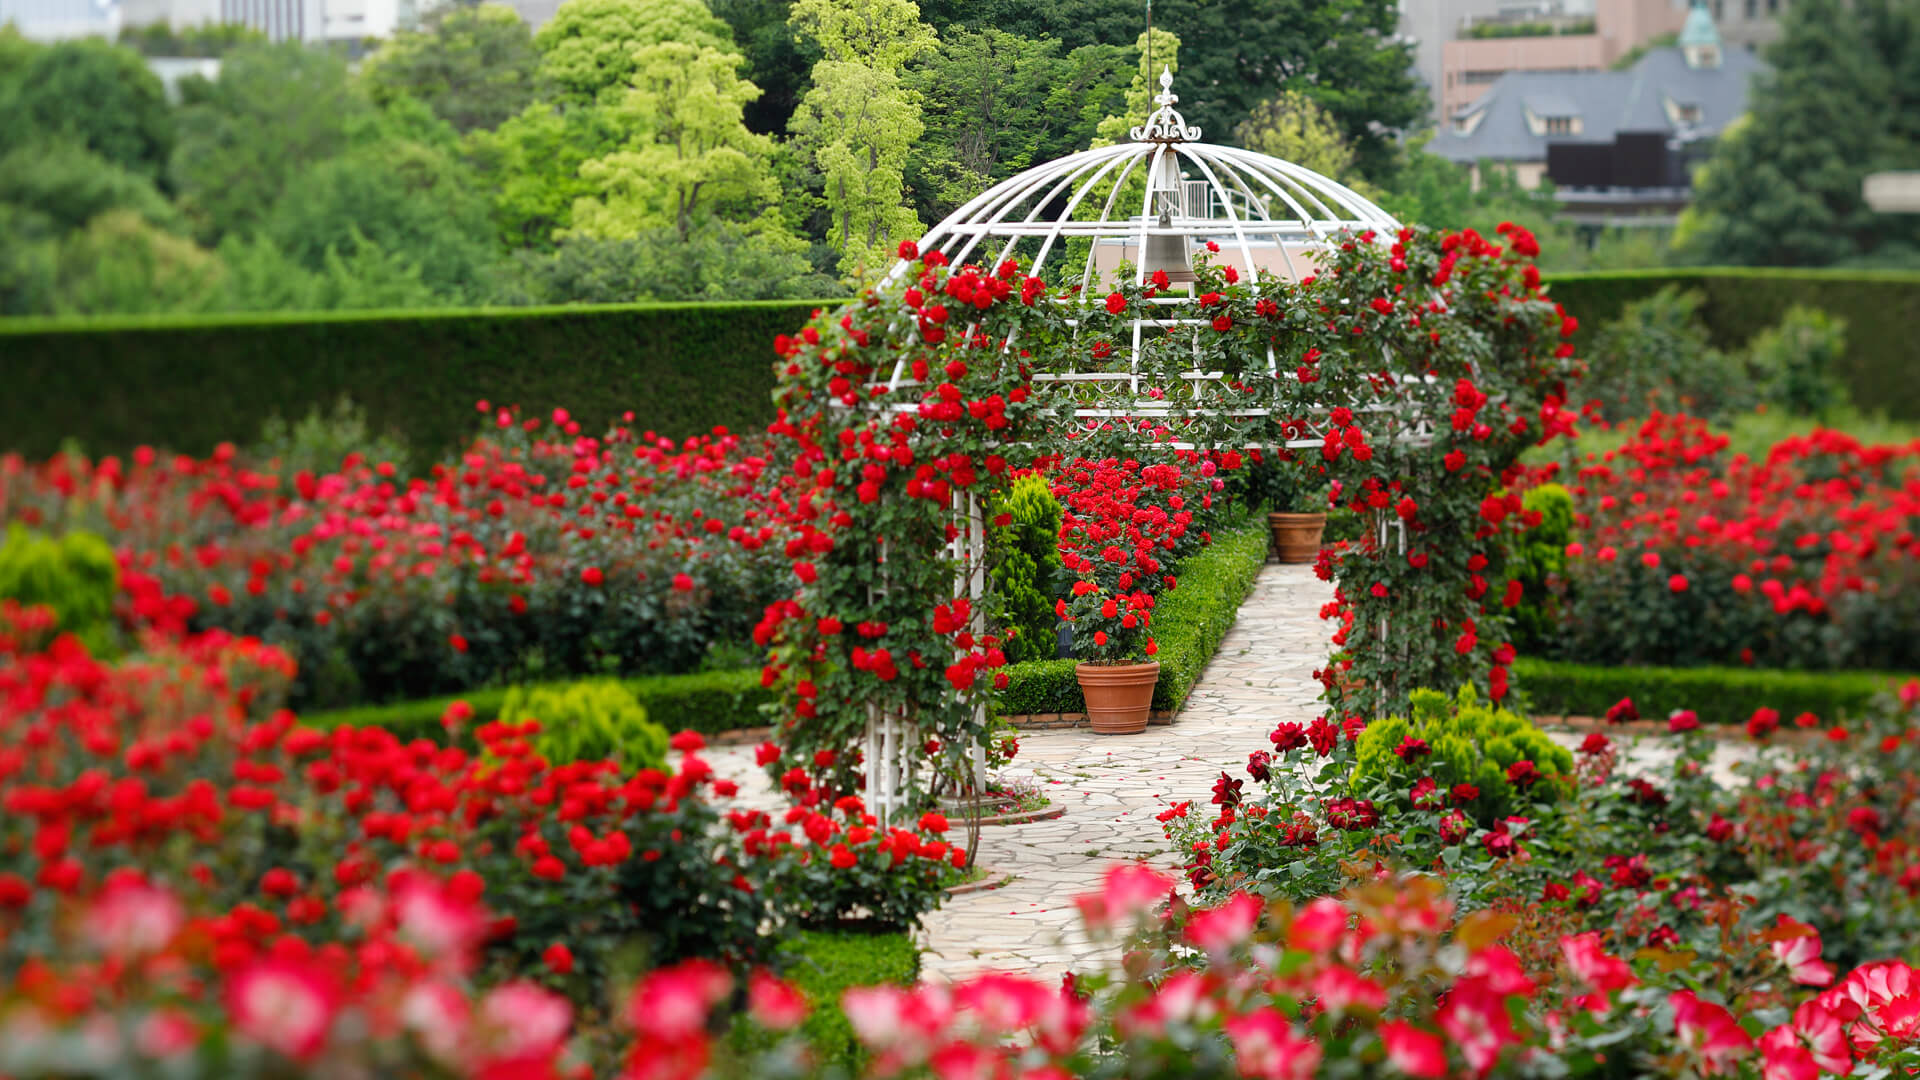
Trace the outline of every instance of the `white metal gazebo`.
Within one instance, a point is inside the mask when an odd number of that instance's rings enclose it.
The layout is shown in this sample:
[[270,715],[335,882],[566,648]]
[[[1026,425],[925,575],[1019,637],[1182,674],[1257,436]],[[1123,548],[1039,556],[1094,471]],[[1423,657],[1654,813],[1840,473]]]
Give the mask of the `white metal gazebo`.
[[[1371,230],[1384,248],[1401,228],[1393,217],[1347,186],[1303,167],[1249,150],[1199,142],[1201,133],[1177,112],[1171,72],[1163,68],[1155,109],[1127,142],[1087,150],[1042,164],[994,185],[932,228],[918,243],[919,252],[940,251],[954,267],[970,263],[990,267],[1017,257],[1025,271],[1074,296],[1059,302],[1084,306],[1101,303],[1127,265],[1137,286],[1163,270],[1170,282],[1130,319],[1131,349],[1116,348],[1107,362],[1034,373],[1035,383],[1072,384],[1074,420],[1090,429],[1149,422],[1195,406],[1225,416],[1265,416],[1268,410],[1200,403],[1208,387],[1220,385],[1222,371],[1142,372],[1143,344],[1175,327],[1201,323],[1193,261],[1200,253],[1250,281],[1264,275],[1295,282],[1315,273],[1319,254],[1329,245]],[[914,780],[912,733],[906,719],[870,706],[867,745],[870,801],[884,819],[902,803]],[[987,588],[985,511],[978,497],[971,492],[954,494],[954,534],[947,551],[956,568],[955,593],[975,600],[974,630],[985,631],[982,600]],[[892,391],[918,386],[903,358],[887,382]],[[898,287],[914,266],[903,259],[884,282]],[[906,394],[889,407],[909,412],[917,406]],[[977,745],[970,754],[976,777],[985,770]],[[974,707],[983,730],[987,706],[983,696]],[[1356,411],[1389,407],[1355,401]],[[1274,373],[1277,359],[1268,348],[1268,373]],[[1161,442],[1163,449],[1186,448],[1185,442]]]

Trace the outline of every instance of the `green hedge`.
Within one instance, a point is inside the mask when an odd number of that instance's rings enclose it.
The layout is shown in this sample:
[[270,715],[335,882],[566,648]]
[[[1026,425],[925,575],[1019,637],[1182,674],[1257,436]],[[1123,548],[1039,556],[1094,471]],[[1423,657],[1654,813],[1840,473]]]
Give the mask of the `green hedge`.
[[[348,394],[364,408],[374,431],[394,430],[427,454],[456,446],[474,429],[476,398],[544,410],[565,405],[592,430],[631,408],[640,427],[683,436],[721,424],[744,429],[771,420],[771,338],[800,325],[812,309],[838,300],[714,304],[610,305],[508,309],[74,319],[0,319],[0,365],[8,390],[0,396],[0,448],[43,457],[70,437],[96,452],[123,452],[141,443],[200,454],[222,441],[250,442],[270,414],[295,420]],[[1631,301],[1671,284],[1700,289],[1707,297],[1702,313],[1717,346],[1738,347],[1796,301],[1847,319],[1849,348],[1841,366],[1858,403],[1909,419],[1920,418],[1920,381],[1909,378],[1907,327],[1920,321],[1920,273],[1707,268],[1552,275],[1552,294],[1582,321],[1581,342]]]
[[[758,708],[774,700],[773,692],[762,687],[757,669],[632,678],[622,681],[647,710],[648,719],[673,733],[688,729],[708,734],[766,725],[767,721]],[[379,726],[405,739],[442,737],[441,718],[448,706],[461,699],[474,708],[474,724],[497,719],[507,690],[492,688],[451,696],[309,714],[303,718],[307,723],[326,728],[345,726]]]
[[1895,681],[1913,677],[1877,672],[1811,672],[1712,667],[1609,667],[1521,658],[1514,667],[1515,681],[1537,715],[1601,716],[1621,698],[1630,697],[1643,718],[1660,719],[1679,709],[1692,709],[1703,723],[1744,724],[1761,706],[1777,710],[1785,720],[1809,711],[1828,721],[1859,712],[1871,699]]
[[1595,329],[1616,317],[1627,304],[1670,284],[1699,291],[1706,297],[1700,313],[1717,348],[1728,349],[1744,345],[1753,334],[1778,322],[1784,310],[1796,303],[1820,309],[1847,321],[1847,349],[1839,367],[1857,405],[1903,419],[1920,419],[1920,379],[1913,378],[1911,327],[1920,323],[1920,273],[1893,271],[1840,271],[1743,268],[1704,268],[1661,271],[1643,270],[1550,275],[1551,295],[1582,323],[1575,345],[1586,346]]
[[143,443],[200,455],[223,441],[250,443],[271,414],[294,421],[347,395],[364,408],[371,430],[398,432],[416,450],[431,454],[457,447],[478,428],[474,402],[517,403],[543,411],[564,405],[592,432],[631,409],[637,426],[680,437],[723,425],[745,430],[771,421],[774,335],[798,329],[813,308],[835,301],[622,305],[506,309],[57,320],[0,320],[0,449],[44,457],[72,437],[92,453],[123,452]]
[[[1169,711],[1178,710],[1231,626],[1266,557],[1270,540],[1266,522],[1256,515],[1239,525],[1216,532],[1213,546],[1187,561],[1179,570],[1177,588],[1161,597],[1155,612],[1155,636],[1161,668],[1152,708]],[[996,708],[1004,715],[1085,712],[1085,703],[1075,676],[1074,660],[1025,661],[1008,667],[1009,685],[996,696]]]

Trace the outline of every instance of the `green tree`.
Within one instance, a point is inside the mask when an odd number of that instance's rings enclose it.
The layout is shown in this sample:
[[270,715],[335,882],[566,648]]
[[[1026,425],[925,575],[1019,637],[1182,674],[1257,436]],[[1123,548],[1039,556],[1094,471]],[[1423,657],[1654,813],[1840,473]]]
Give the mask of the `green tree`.
[[597,191],[580,173],[584,163],[612,152],[628,133],[620,129],[609,108],[535,104],[508,120],[493,132],[476,131],[469,134],[468,149],[485,189],[492,193],[492,217],[496,238],[507,248],[551,249],[556,235],[571,227],[574,204]]
[[184,221],[174,206],[161,194],[148,176],[124,168],[75,142],[55,141],[24,146],[0,157],[0,202],[44,217],[50,230],[61,235],[84,226],[100,213],[115,209],[128,209],[150,224],[173,231],[180,231]]
[[839,270],[852,281],[865,282],[889,264],[899,241],[916,237],[922,229],[917,215],[905,203],[905,172],[910,154],[924,130],[919,100],[898,75],[899,68],[938,45],[930,29],[918,21],[918,7],[909,0],[795,0],[790,18],[794,27],[820,48],[822,58],[813,68],[813,84],[792,120],[792,132],[815,172],[829,217],[827,241],[837,254]]
[[807,258],[806,243],[775,222],[738,223],[708,220],[683,239],[676,228],[655,228],[622,239],[569,238],[550,253],[519,251],[497,280],[489,302],[504,304],[602,303],[644,300],[673,301],[753,300],[831,296],[838,288],[832,278],[815,272]]
[[996,28],[1028,39],[1052,38],[1066,52],[1089,46],[1113,47],[1111,43],[1131,40],[1142,30],[1144,9],[1140,0],[1051,0],[1047,3],[1034,3],[1029,0],[924,0],[920,4],[922,19],[944,37],[950,29],[975,29]]
[[636,50],[671,41],[712,48],[728,54],[734,52],[730,29],[699,0],[567,0],[534,38],[542,54],[539,74],[550,82],[562,103],[591,104],[608,90],[619,96],[631,83],[637,67]]
[[327,271],[332,260],[353,260],[368,244],[380,254],[376,265],[412,265],[433,296],[445,302],[471,297],[490,258],[485,200],[477,190],[471,170],[455,156],[420,142],[392,137],[360,147],[308,169],[291,181],[262,230],[294,263],[316,273]]
[[1159,92],[1159,77],[1163,70],[1179,75],[1182,38],[1169,31],[1156,27],[1150,34],[1144,31],[1138,36],[1134,49],[1136,64],[1118,111],[1110,113],[1097,123],[1093,146],[1113,145],[1128,140],[1130,128],[1142,125],[1155,108],[1153,99]]
[[1394,0],[1160,0],[1153,9],[1154,24],[1176,32],[1189,44],[1178,86],[1184,115],[1210,138],[1222,138],[1262,100],[1283,89],[1307,93],[1338,121],[1361,174],[1377,180],[1392,172],[1396,155],[1396,132],[1422,125],[1428,114],[1427,96],[1413,74],[1412,46],[1397,34],[1399,4]]
[[1133,63],[1126,50],[1088,45],[1063,58],[1052,39],[1028,39],[993,28],[976,30],[954,29],[910,71],[909,86],[922,102],[923,152],[915,156],[910,177],[921,207],[930,219],[937,219],[987,186],[1033,164],[1084,148],[1104,115],[1120,108]]
[[743,106],[758,95],[758,88],[738,76],[740,57],[705,45],[666,42],[635,49],[636,67],[629,90],[610,111],[616,127],[632,133],[619,150],[583,163],[579,176],[595,193],[575,203],[571,234],[600,238],[632,236],[644,229],[670,224],[685,241],[697,220],[720,207],[752,206],[776,196],[769,160],[774,150],[770,138],[748,132],[743,122]]
[[68,314],[106,314],[199,310],[208,305],[217,290],[223,268],[217,256],[196,246],[190,239],[156,228],[134,211],[115,208],[95,217],[86,228],[70,234],[60,244],[54,310]]
[[1354,156],[1337,122],[1306,93],[1296,90],[1283,90],[1279,94],[1256,105],[1251,114],[1234,129],[1233,138],[1240,146],[1290,162],[1335,180],[1346,180],[1354,167]]
[[230,233],[246,234],[259,226],[278,202],[290,179],[347,150],[351,132],[371,117],[372,107],[350,83],[345,62],[334,54],[291,43],[242,47],[225,58],[218,81],[188,80],[181,89],[186,103],[179,113],[181,136],[172,169],[181,204],[202,241],[213,242]]
[[160,180],[175,142],[175,128],[161,81],[147,69],[138,53],[97,39],[81,39],[37,49],[7,48],[10,59],[2,60],[14,73],[0,76],[9,86],[0,93],[0,153],[50,137],[74,141],[125,170]]
[[802,41],[794,35],[788,24],[791,0],[712,0],[711,11],[730,25],[734,41],[747,62],[749,78],[764,91],[760,97],[746,106],[745,121],[749,129],[759,134],[780,135],[788,130],[790,119],[806,89],[812,62],[818,58],[802,51]]
[[471,7],[454,7],[435,11],[421,31],[399,31],[364,63],[360,75],[373,102],[383,105],[402,96],[423,102],[458,132],[494,128],[529,105],[536,98],[536,74],[540,59],[526,24],[511,7],[490,2]]
[[1920,218],[1873,214],[1860,194],[1864,175],[1882,169],[1920,167],[1920,146],[1910,114],[1920,107],[1920,89],[1895,77],[1910,78],[1920,64],[1920,35],[1911,31],[1917,5],[1910,0],[1805,0],[1790,7],[1783,19],[1783,35],[1767,52],[1770,69],[1755,78],[1748,121],[1726,129],[1696,180],[1696,199],[1676,238],[1684,257],[1692,261],[1757,265],[1825,265],[1843,262],[1920,260]]

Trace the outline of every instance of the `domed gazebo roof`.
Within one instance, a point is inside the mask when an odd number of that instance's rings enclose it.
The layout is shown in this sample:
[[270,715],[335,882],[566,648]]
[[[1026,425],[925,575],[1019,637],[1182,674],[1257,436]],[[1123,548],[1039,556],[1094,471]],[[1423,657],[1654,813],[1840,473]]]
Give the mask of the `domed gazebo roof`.
[[1175,107],[1171,72],[1163,68],[1155,109],[1144,125],[1131,129],[1131,141],[1080,152],[1034,167],[993,186],[932,228],[920,241],[920,251],[939,249],[956,265],[968,262],[991,266],[1008,257],[1019,257],[1028,270],[1058,286],[1083,285],[1090,291],[1127,261],[1142,282],[1149,268],[1141,252],[1167,253],[1166,239],[1185,246],[1189,255],[1209,241],[1219,244],[1215,263],[1234,266],[1250,277],[1261,269],[1293,281],[1312,273],[1312,252],[1345,228],[1390,237],[1400,226],[1388,213],[1346,186],[1303,167],[1249,150],[1200,142],[1200,129],[1188,125]]

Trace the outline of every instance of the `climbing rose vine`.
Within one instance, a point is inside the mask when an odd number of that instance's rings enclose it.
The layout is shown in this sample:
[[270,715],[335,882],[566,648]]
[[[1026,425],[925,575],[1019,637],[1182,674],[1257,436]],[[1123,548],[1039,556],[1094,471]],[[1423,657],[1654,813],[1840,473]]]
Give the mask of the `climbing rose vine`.
[[[1539,247],[1525,230],[1503,225],[1504,244],[1467,232],[1345,235],[1323,255],[1320,274],[1296,283],[1201,263],[1192,305],[1176,304],[1163,275],[1086,299],[1025,273],[1018,262],[951,267],[940,253],[902,249],[906,272],[778,342],[781,416],[773,428],[798,487],[787,552],[796,595],[770,607],[755,636],[770,652],[763,679],[786,692],[784,769],[831,759],[850,783],[860,764],[851,750],[874,710],[905,716],[921,734],[957,748],[976,735],[975,702],[994,682],[1005,653],[956,584],[963,570],[949,546],[968,522],[954,507],[1004,487],[1012,470],[1051,453],[1098,460],[1116,451],[1174,459],[1173,442],[1213,451],[1290,444],[1326,463],[1336,502],[1364,511],[1373,525],[1366,538],[1323,554],[1318,572],[1337,581],[1335,656],[1321,674],[1341,715],[1374,715],[1416,687],[1476,683],[1497,701],[1508,689],[1504,609],[1519,600],[1500,576],[1506,538],[1525,524],[1517,498],[1503,493],[1524,447],[1572,430],[1566,383],[1580,372],[1567,339],[1578,326],[1547,294],[1532,260]],[[1138,371],[1137,415],[1075,416],[1084,391],[1037,375]],[[1130,348],[1138,319],[1153,323],[1136,358]]]

